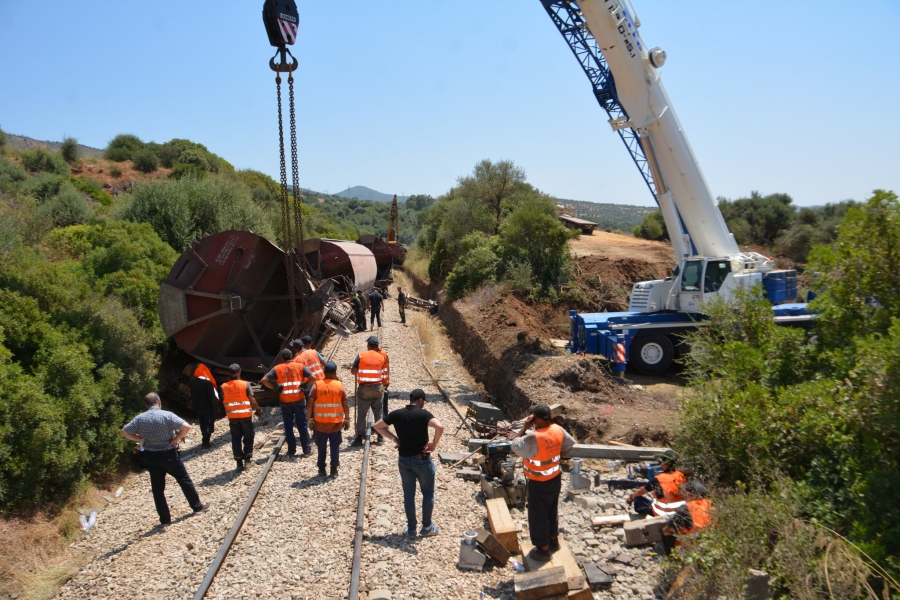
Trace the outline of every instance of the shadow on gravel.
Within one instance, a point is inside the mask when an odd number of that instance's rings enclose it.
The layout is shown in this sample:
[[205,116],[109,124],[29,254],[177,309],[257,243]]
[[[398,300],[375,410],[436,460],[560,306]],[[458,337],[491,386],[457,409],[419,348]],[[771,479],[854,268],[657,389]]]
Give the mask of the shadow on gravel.
[[322,485],[332,480],[326,477],[313,476],[304,480],[295,482],[291,484],[291,487],[295,489],[306,489],[317,486]]
[[217,486],[229,484],[241,475],[241,473],[234,469],[215,475],[209,477],[199,482],[199,486],[203,487],[210,486]]
[[365,541],[396,550],[412,555],[418,555],[418,551],[414,544],[422,539],[418,538],[411,540],[400,534],[388,534],[386,535],[366,535],[364,538]]

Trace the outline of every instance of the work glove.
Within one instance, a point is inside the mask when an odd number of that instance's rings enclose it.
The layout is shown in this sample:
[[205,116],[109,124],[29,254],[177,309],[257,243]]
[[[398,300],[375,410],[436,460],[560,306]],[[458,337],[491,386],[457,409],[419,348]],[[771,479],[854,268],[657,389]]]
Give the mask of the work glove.
[[345,431],[349,430],[350,426],[350,422],[349,419],[345,419],[343,422],[343,430]]

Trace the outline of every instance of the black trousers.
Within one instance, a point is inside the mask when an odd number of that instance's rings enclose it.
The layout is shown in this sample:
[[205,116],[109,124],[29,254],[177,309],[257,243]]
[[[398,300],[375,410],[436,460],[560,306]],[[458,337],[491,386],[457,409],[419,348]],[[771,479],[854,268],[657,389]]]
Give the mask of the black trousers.
[[388,398],[389,400],[388,392],[389,391],[385,390],[382,401],[383,401],[382,414],[382,419],[386,417],[388,414]]
[[151,487],[155,505],[161,524],[167,524],[171,522],[171,516],[165,496],[166,476],[171,475],[180,486],[183,493],[191,508],[196,511],[200,509],[202,505],[192,480],[188,474],[177,450],[173,448],[169,450],[157,451],[144,451],[142,455],[144,464],[150,473]]
[[364,311],[357,311],[355,314],[355,318],[357,330],[362,331],[366,331],[366,319]]
[[240,419],[229,419],[233,455],[236,460],[244,459],[249,461],[252,457],[254,438],[254,428],[252,418],[244,418]]
[[555,538],[559,536],[558,517],[558,505],[561,488],[561,474],[548,481],[538,481],[527,479],[527,510],[530,538],[533,545],[537,547],[548,546],[551,538]]
[[215,417],[213,413],[207,414],[199,414],[199,423],[202,436],[202,441],[204,444],[210,442],[211,436],[214,431]]

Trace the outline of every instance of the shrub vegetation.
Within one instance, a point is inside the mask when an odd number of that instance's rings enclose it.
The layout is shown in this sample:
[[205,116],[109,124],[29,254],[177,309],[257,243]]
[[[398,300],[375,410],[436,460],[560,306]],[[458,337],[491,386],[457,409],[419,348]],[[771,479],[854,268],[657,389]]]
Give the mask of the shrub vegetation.
[[60,154],[67,163],[71,164],[78,161],[80,151],[77,139],[70,137],[65,137],[60,148]]

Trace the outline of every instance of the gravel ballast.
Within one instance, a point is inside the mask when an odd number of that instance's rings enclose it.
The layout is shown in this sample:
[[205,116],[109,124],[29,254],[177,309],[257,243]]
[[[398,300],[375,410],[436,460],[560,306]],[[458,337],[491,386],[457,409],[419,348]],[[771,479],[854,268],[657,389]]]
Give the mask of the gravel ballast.
[[[194,443],[182,447],[182,456],[203,501],[212,504],[209,512],[193,515],[176,483],[169,477],[166,493],[174,517],[171,526],[159,527],[146,472],[131,477],[123,495],[100,513],[96,526],[73,545],[73,550],[94,557],[61,588],[60,598],[192,598],[255,483],[271,450],[271,441],[254,453],[255,461],[242,473],[235,472],[227,421],[218,420],[211,450]],[[349,586],[363,447],[349,447],[353,431],[344,432],[339,475],[335,480],[316,477],[315,446],[311,457],[287,459],[282,449],[228,557],[206,596],[210,598],[346,598]],[[502,567],[490,559],[484,572],[461,571],[456,565],[463,530],[487,526],[480,486],[455,477],[455,470],[436,461],[437,473],[434,522],[441,530],[438,536],[408,540],[401,533],[405,520],[394,444],[371,445],[360,578],[360,598],[393,598],[515,598],[512,582],[515,571],[511,563]],[[611,588],[595,591],[594,598],[652,598],[659,571],[658,558],[648,548],[628,549],[622,543],[619,529],[591,530],[590,515],[623,513],[625,492],[607,492],[605,488],[588,493],[610,508],[586,510],[563,498],[560,504],[562,534],[579,561],[618,567]],[[394,297],[386,302],[379,336],[391,359],[390,410],[405,406],[410,390],[421,387],[428,394],[426,406],[446,427],[438,452],[464,452],[469,433],[464,427],[455,435],[460,419],[427,375],[413,326],[400,325]],[[475,385],[445,338],[440,341],[440,378],[456,397],[470,396]],[[352,395],[350,364],[371,332],[360,332],[343,341],[334,356],[339,375]],[[271,406],[256,423],[257,440],[275,440],[280,435],[281,409]],[[527,537],[526,512],[512,509],[511,514]],[[199,439],[198,427],[188,439]]]

